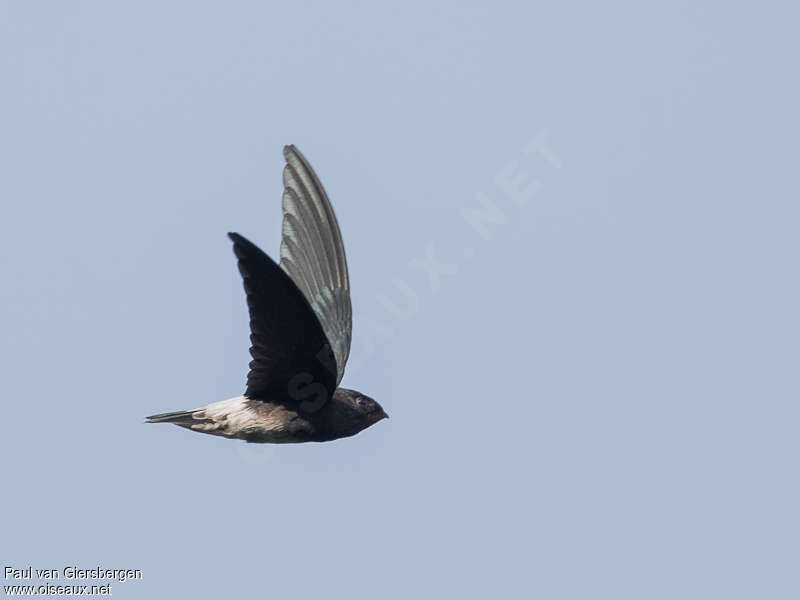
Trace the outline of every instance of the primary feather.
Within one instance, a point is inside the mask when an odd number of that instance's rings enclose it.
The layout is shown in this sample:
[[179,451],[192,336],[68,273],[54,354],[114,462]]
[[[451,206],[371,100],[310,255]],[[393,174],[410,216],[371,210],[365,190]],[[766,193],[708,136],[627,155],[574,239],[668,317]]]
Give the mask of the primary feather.
[[280,254],[280,265],[290,276],[307,300],[318,318],[335,358],[337,369],[336,384],[340,384],[350,351],[352,328],[352,313],[348,272],[344,247],[338,223],[325,190],[306,159],[293,145],[284,147],[286,162],[283,174],[284,189],[283,200],[283,224]]

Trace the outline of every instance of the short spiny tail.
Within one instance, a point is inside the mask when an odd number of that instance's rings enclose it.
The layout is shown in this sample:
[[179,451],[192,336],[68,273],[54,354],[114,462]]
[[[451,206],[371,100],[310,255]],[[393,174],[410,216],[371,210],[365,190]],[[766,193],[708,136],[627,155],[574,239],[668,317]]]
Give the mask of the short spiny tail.
[[[194,431],[228,437],[241,437],[241,430],[247,427],[247,419],[253,417],[249,411],[249,403],[245,397],[240,396],[192,409],[157,414],[146,417],[146,423],[165,423],[177,425]],[[231,426],[231,418],[233,418],[233,426]]]
[[191,410],[187,411],[180,411],[157,414],[146,417],[148,423],[170,423],[186,427],[188,427],[198,422],[195,416],[198,411],[196,410]]

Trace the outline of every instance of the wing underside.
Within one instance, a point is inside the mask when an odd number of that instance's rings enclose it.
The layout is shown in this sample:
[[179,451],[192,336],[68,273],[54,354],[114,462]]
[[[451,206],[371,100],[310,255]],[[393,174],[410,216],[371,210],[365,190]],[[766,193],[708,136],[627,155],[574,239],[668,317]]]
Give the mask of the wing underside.
[[288,146],[283,149],[286,162],[283,175],[284,190],[283,199],[283,223],[280,256],[280,267],[289,275],[306,299],[317,317],[331,348],[336,364],[336,385],[341,381],[350,349],[352,325],[352,314],[347,266],[343,242],[336,217],[323,187],[307,160],[294,146]]

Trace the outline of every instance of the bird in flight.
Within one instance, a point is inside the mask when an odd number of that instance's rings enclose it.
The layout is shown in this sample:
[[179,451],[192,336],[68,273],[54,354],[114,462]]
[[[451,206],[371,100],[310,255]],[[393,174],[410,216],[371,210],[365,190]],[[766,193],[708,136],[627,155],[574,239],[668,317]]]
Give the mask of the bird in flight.
[[244,395],[189,410],[147,416],[147,423],[171,423],[198,432],[262,443],[323,442],[354,435],[388,416],[375,400],[357,391],[339,387],[350,351],[352,324],[349,278],[343,243],[337,220],[323,187],[307,159],[292,145],[284,147],[285,167],[283,173],[283,222],[279,264],[239,233],[229,233],[243,280],[250,317],[251,362]]

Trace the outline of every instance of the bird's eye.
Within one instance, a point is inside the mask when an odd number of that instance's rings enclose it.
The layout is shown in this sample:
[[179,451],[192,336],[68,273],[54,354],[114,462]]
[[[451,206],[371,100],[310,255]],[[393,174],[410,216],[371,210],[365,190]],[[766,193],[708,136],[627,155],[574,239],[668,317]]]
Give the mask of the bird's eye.
[[369,401],[367,398],[363,397],[359,397],[357,401],[360,406],[367,406],[369,405]]

